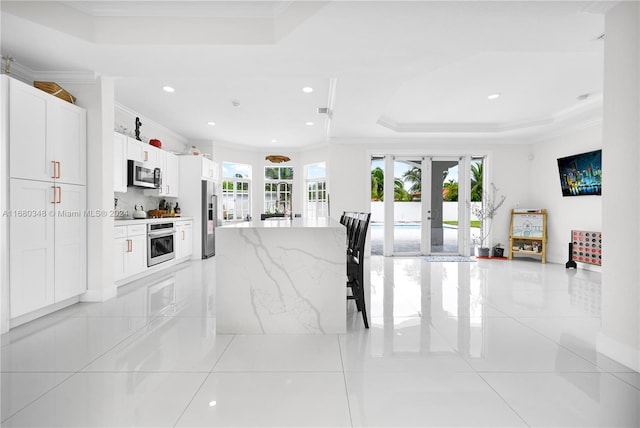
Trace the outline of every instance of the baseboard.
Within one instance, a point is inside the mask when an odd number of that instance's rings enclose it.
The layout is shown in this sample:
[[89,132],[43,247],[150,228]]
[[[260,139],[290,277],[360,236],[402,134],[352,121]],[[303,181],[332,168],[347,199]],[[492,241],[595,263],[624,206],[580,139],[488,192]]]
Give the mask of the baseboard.
[[599,332],[596,342],[596,351],[606,356],[625,366],[629,367],[635,371],[640,372],[640,350],[621,343]]
[[40,309],[11,319],[9,327],[11,329],[57,311],[66,307],[74,304],[79,301],[79,297],[76,296]]
[[117,296],[117,289],[114,285],[113,287],[106,289],[107,288],[95,289],[91,289],[86,292],[81,296],[80,301],[85,302],[102,302],[108,300]]

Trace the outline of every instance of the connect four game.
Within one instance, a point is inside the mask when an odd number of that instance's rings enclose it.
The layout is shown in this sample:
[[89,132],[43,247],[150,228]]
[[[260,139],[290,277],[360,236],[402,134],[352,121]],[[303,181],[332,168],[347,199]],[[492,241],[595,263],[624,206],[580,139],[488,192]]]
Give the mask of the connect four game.
[[576,262],[587,263],[602,266],[602,232],[572,230],[572,255],[571,259]]

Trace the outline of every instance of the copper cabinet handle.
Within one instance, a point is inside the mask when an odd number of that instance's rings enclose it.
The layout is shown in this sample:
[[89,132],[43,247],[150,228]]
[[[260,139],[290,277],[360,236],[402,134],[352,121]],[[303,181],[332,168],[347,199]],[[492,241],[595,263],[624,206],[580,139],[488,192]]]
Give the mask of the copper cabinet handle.
[[60,162],[58,161],[51,161],[51,162],[53,165],[53,174],[51,178],[55,179],[59,179],[60,177]]
[[127,240],[127,252],[131,253],[132,251],[132,240],[128,239]]
[[57,186],[58,192],[58,202],[56,203],[61,203],[61,194],[62,194],[61,190],[61,186]]
[[185,240],[185,231],[181,231],[182,233],[182,240]]
[[[57,203],[56,196],[56,190],[58,186],[51,186],[51,187],[53,190],[53,201],[50,203],[55,204]],[[53,178],[55,178],[54,176]]]

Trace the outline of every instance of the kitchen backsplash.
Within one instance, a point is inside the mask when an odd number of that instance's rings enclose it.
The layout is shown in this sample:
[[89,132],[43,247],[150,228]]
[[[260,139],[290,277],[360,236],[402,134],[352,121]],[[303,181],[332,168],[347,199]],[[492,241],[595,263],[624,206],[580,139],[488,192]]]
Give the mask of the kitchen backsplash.
[[126,217],[131,218],[135,209],[135,206],[143,206],[144,211],[148,211],[152,209],[158,209],[159,204],[162,199],[166,200],[166,202],[171,202],[175,207],[176,199],[179,203],[179,199],[154,196],[149,196],[144,194],[144,189],[129,187],[126,193],[114,193],[114,197],[118,199],[117,208],[118,211],[124,211],[128,214]]

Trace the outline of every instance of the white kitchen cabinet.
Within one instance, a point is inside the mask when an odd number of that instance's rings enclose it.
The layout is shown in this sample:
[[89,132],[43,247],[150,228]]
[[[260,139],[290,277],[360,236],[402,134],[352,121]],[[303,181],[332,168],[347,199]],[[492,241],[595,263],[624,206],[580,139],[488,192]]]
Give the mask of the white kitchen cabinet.
[[58,184],[57,194],[56,213],[54,226],[55,240],[55,303],[83,293],[87,290],[87,243],[87,225],[84,213],[86,206],[86,186],[63,184]]
[[114,192],[123,193],[127,191],[127,175],[128,171],[127,156],[127,138],[125,135],[118,133],[114,133]]
[[83,293],[87,289],[86,268],[86,221],[84,210],[86,206],[86,187],[82,186],[31,180],[10,179],[10,238],[9,242],[10,272],[11,319]]
[[214,180],[218,180],[218,164],[209,159],[201,157],[202,167],[202,177],[206,179]]
[[10,179],[10,203],[12,216],[10,220],[9,264],[10,286],[10,317],[14,318],[54,303],[54,268],[55,264],[54,255],[55,248],[54,227],[54,217],[48,214],[53,208],[54,189],[51,183],[40,181]]
[[149,168],[162,168],[160,156],[161,149],[155,147],[143,142],[127,136],[127,159],[136,161],[142,163]]
[[118,281],[126,277],[134,275],[147,269],[147,237],[146,224],[139,225],[119,226],[115,227],[114,252],[114,270],[115,280]]
[[162,170],[162,190],[160,194],[161,196],[174,197],[179,197],[179,161],[178,156],[165,151],[164,156],[165,160],[163,169]]
[[181,221],[174,223],[176,232],[175,237],[175,258],[179,259],[192,256],[193,250],[193,221]]
[[[185,155],[179,157],[180,168],[186,168],[193,169],[193,171],[199,171],[200,179],[217,181],[219,177],[219,168],[218,164],[210,159],[200,156],[193,156]],[[190,177],[196,174],[189,173]]]
[[15,178],[48,181],[53,180],[70,184],[86,184],[86,111],[82,109],[14,79],[9,80],[9,111],[10,177]]

